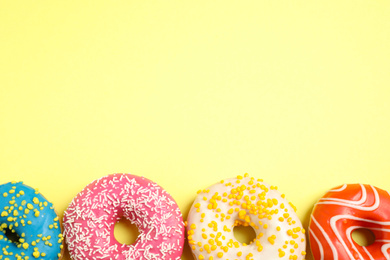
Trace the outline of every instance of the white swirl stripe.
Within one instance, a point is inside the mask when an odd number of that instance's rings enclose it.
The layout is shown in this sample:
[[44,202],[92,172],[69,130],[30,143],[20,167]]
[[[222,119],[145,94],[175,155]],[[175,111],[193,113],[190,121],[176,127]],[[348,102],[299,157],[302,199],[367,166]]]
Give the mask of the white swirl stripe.
[[390,254],[389,256],[388,249],[390,248],[390,244],[384,244],[381,248],[382,253],[383,253],[387,260],[389,260],[390,258]]
[[358,201],[354,201],[339,199],[322,199],[316,204],[326,204],[337,205],[346,207],[350,207],[356,209],[364,211],[373,211],[377,209],[379,207],[380,201],[379,195],[376,189],[372,186],[371,187],[373,191],[374,195],[374,204],[371,206],[359,206],[362,204],[367,201],[367,194],[366,190],[363,185],[362,188],[362,198]]
[[353,204],[360,205],[364,203],[367,199],[367,191],[365,187],[361,184],[360,183],[362,194],[360,200],[356,201],[341,199],[335,198],[323,198],[319,200],[322,201],[336,201],[345,203],[349,204]]
[[363,246],[363,249],[370,258],[370,260],[375,260],[365,246],[364,248]]
[[333,257],[334,259],[338,259],[338,256],[337,251],[331,240],[326,232],[323,228],[313,216],[312,215],[312,220],[317,226],[322,233],[329,245],[332,251],[333,255]]
[[340,192],[346,189],[347,188],[347,184],[343,184],[340,188],[336,189],[329,190],[329,192]]
[[311,235],[312,235],[316,242],[319,248],[321,259],[319,260],[324,260],[324,252],[322,244],[315,234],[311,229],[310,231]]

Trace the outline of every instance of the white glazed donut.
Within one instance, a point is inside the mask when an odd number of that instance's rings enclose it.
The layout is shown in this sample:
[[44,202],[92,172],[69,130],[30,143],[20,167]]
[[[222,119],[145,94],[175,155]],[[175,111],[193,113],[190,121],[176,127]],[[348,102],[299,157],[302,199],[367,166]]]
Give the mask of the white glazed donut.
[[[305,258],[306,252],[305,231],[295,212],[295,207],[290,203],[277,191],[277,187],[268,185],[261,180],[250,177],[246,174],[236,178],[226,179],[199,192],[190,210],[187,222],[188,241],[192,250],[195,259],[217,260],[222,259],[230,260],[239,259],[265,259],[282,260],[291,259],[300,260]],[[240,225],[251,226],[255,230],[256,238],[247,245],[238,241],[233,234],[233,228]]]

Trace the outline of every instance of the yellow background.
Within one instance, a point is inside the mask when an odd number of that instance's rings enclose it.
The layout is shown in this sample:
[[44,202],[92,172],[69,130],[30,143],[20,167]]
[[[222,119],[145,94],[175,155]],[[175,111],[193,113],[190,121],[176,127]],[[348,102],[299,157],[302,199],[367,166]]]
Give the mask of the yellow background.
[[[147,177],[165,188],[177,201],[185,218],[197,191],[223,179],[246,173],[277,186],[298,209],[298,214],[306,228],[313,205],[326,190],[343,183],[369,183],[390,191],[390,85],[390,2],[386,0],[360,1],[224,1],[220,0],[174,1],[133,0],[129,1],[0,1],[0,184],[17,179],[39,189],[55,206],[61,214],[75,195],[88,183],[110,173],[127,172]],[[187,246],[181,259],[190,260],[191,256]]]

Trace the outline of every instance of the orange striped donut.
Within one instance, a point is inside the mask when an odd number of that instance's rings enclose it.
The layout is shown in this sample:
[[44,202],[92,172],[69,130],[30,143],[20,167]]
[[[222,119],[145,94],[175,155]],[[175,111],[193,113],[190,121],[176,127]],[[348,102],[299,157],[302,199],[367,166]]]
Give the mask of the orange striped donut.
[[[386,191],[370,185],[360,184],[345,184],[329,191],[317,202],[312,213],[309,228],[311,248],[315,260],[390,260],[390,194]],[[365,246],[361,246],[352,239],[352,232],[358,229],[366,229],[371,231],[376,238],[372,244]]]

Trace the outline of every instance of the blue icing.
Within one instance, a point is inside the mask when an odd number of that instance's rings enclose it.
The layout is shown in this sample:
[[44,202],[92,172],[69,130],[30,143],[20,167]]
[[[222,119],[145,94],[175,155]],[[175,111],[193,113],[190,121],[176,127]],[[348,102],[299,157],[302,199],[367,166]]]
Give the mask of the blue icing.
[[0,260],[32,260],[36,259],[53,260],[57,260],[61,253],[63,237],[61,231],[59,219],[54,210],[52,203],[48,202],[43,196],[34,189],[26,185],[21,182],[17,183],[13,182],[0,185]]

